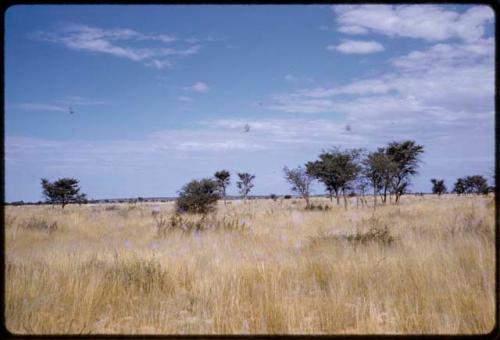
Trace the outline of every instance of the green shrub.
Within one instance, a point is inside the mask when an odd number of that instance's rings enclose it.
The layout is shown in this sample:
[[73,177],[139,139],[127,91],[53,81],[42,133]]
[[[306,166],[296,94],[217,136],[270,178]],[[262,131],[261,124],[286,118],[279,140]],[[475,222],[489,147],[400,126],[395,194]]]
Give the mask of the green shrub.
[[188,183],[182,188],[176,201],[176,211],[180,213],[186,212],[206,214],[211,211],[215,210],[215,206],[219,196],[217,184],[212,179],[202,179],[200,180],[194,180]]

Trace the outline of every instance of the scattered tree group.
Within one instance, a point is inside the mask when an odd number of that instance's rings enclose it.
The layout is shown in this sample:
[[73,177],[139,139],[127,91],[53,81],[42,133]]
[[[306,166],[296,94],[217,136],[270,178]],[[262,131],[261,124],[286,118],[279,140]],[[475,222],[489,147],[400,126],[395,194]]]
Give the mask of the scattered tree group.
[[347,210],[347,196],[360,196],[362,204],[365,204],[364,196],[369,187],[373,187],[374,203],[375,207],[377,195],[381,197],[383,203],[386,203],[388,195],[395,195],[395,203],[399,202],[400,197],[405,194],[411,183],[411,178],[416,175],[420,160],[420,156],[424,150],[423,145],[419,145],[414,141],[408,140],[400,142],[391,142],[386,147],[378,148],[375,152],[368,153],[362,149],[345,149],[335,148],[321,153],[316,161],[310,161],[305,164],[305,172],[300,167],[292,171],[285,167],[285,178],[292,186],[292,191],[298,192],[306,201],[306,205],[309,206],[309,179],[315,179],[323,184],[331,200],[335,197],[338,205],[340,202],[340,196],[343,197],[344,205]]
[[[356,196],[358,204],[366,205],[365,193],[372,191],[374,199],[373,206],[377,206],[377,197],[380,197],[382,203],[386,205],[388,197],[397,204],[402,196],[407,193],[412,179],[417,173],[424,147],[411,140],[397,142],[393,141],[371,152],[361,149],[347,149],[335,148],[322,152],[316,160],[307,162],[302,166],[291,169],[285,166],[283,170],[285,179],[291,186],[291,190],[301,196],[306,202],[306,208],[310,207],[311,186],[314,179],[323,184],[331,201],[335,195],[338,206],[342,195],[345,209],[347,209],[347,196]],[[215,171],[214,177],[191,181],[183,186],[176,201],[177,212],[192,212],[204,214],[215,209],[217,200],[222,198],[226,205],[227,189],[230,184],[231,173],[227,170]],[[78,180],[71,178],[62,178],[52,182],[42,177],[41,182],[45,203],[66,205],[70,203],[87,203],[86,195],[80,192]],[[494,187],[489,187],[486,179],[479,175],[457,178],[452,191],[458,195],[469,194],[485,194],[494,191]],[[241,196],[245,201],[254,186],[255,175],[245,173],[237,173],[238,179],[236,185]],[[431,178],[433,194],[442,195],[448,191],[443,180]],[[269,197],[276,201],[277,196],[273,194]],[[291,195],[284,195],[284,199],[290,199]],[[144,198],[140,197],[136,200],[142,202]]]
[[462,178],[458,178],[454,185],[453,192],[459,195],[466,194],[486,194],[491,191],[491,188],[488,186],[486,178],[480,175],[476,175],[472,176],[467,176]]

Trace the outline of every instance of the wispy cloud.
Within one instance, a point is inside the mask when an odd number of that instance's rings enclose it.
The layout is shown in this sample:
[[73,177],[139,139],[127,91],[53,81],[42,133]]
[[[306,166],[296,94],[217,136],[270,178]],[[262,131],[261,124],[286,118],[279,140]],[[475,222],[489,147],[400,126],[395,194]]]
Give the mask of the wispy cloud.
[[393,70],[374,77],[361,78],[339,86],[329,87],[303,88],[290,93],[274,94],[270,96],[270,102],[263,107],[268,109],[294,113],[325,113],[342,120],[359,132],[366,136],[390,138],[395,135],[408,136],[421,136],[425,138],[435,138],[459,131],[463,133],[473,127],[478,130],[473,133],[478,133],[491,135],[494,115],[494,40],[490,38],[467,42],[448,44],[441,43],[422,50],[414,51],[402,56],[391,58],[390,63],[394,66]]
[[284,76],[284,80],[295,85],[306,84],[310,84],[314,82],[315,81],[314,78],[310,77],[300,77],[289,73]]
[[380,76],[355,80],[344,85],[328,88],[307,88],[286,94],[272,95],[273,102],[267,107],[288,112],[302,112],[306,113],[327,112],[338,109],[339,95],[354,95],[358,96],[375,95],[391,95],[397,98],[415,97],[427,106],[443,106],[451,109],[488,111],[493,109],[494,83],[494,39],[482,39],[472,43],[452,44],[438,44],[424,50],[414,51],[402,56],[392,58],[391,62],[395,69]]
[[175,37],[168,34],[146,34],[127,28],[109,29],[105,29],[78,24],[61,25],[54,31],[37,31],[32,34],[32,38],[42,41],[46,41],[63,45],[68,48],[74,50],[106,54],[121,58],[125,58],[134,61],[143,63],[147,66],[163,69],[172,67],[172,62],[164,57],[184,57],[198,53],[201,47],[200,45],[194,45],[181,48],[167,48],[158,45],[147,48],[137,47],[133,44],[139,41],[147,41],[159,43],[171,43],[179,40]]
[[74,108],[80,106],[94,106],[107,105],[111,102],[104,100],[98,100],[86,98],[78,96],[66,96],[68,97],[59,98],[47,103],[35,103],[31,102],[27,103],[19,103],[11,105],[13,108],[22,110],[31,111],[59,112],[68,112],[70,107]]
[[374,41],[365,41],[347,40],[338,45],[334,46],[334,45],[327,46],[326,50],[336,50],[342,53],[349,54],[367,54],[376,52],[380,52],[385,50],[382,44]]
[[209,87],[206,83],[199,81],[188,87],[184,87],[183,89],[188,90],[193,92],[204,93],[209,91]]
[[457,38],[470,42],[480,39],[485,32],[484,25],[494,20],[494,11],[488,6],[484,5],[472,7],[462,13],[434,5],[334,5],[333,8],[338,26],[338,31],[348,34],[365,34],[370,32],[392,36],[419,38],[431,41],[443,41],[448,39]]
[[13,107],[17,109],[25,110],[30,111],[38,111],[57,112],[67,112],[69,107],[65,106],[39,103],[21,103],[19,104],[14,104]]
[[191,102],[193,99],[190,97],[185,96],[181,96],[177,98],[178,101],[187,102]]

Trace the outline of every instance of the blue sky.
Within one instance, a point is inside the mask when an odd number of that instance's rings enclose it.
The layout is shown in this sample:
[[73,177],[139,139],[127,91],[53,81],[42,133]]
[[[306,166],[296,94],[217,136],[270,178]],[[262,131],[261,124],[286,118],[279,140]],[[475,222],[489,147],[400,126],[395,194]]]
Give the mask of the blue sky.
[[[494,163],[494,12],[487,6],[384,5],[230,6],[100,6],[13,6],[5,13],[5,138],[6,200],[36,201],[41,199],[40,178],[76,177],[89,198],[173,196],[188,180],[211,176],[216,170],[227,169],[234,175],[229,194],[236,194],[235,175],[244,171],[256,174],[254,194],[289,193],[282,174],[283,166],[295,167],[315,158],[323,150],[335,146],[373,149],[394,140],[413,139],[426,147],[420,174],[415,179],[411,191],[430,191],[430,177],[444,178],[450,188],[458,176],[481,174],[491,179]],[[323,193],[322,185],[316,185],[313,192]],[[250,132],[244,132],[245,123],[250,126]]]

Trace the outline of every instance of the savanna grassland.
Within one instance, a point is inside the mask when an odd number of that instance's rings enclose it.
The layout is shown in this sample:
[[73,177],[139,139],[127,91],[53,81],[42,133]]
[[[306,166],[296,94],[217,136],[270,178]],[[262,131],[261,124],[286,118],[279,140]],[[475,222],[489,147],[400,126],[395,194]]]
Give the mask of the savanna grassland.
[[[495,209],[493,196],[446,196],[403,197],[398,206],[356,207],[354,199],[347,210],[326,199],[316,197],[312,203],[332,206],[329,210],[307,211],[302,200],[264,200],[219,202],[217,215],[204,222],[208,230],[184,231],[179,227],[170,227],[174,203],[108,204],[59,207],[41,206],[6,206],[5,211],[5,304],[6,326],[12,333],[61,334],[93,333],[176,334],[192,333],[211,334],[235,333],[362,334],[373,333],[423,334],[489,333],[495,324]],[[186,217],[193,222],[200,217]]]

